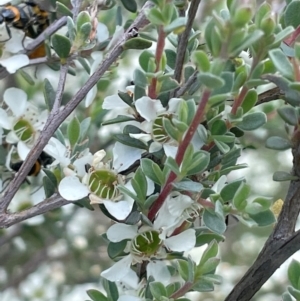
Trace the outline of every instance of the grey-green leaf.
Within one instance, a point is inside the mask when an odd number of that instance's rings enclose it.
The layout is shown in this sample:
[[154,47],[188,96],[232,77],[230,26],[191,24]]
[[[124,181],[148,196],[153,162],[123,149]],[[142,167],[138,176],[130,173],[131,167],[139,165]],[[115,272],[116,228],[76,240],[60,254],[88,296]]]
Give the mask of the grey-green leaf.
[[292,145],[290,141],[281,137],[275,136],[271,137],[269,137],[266,142],[266,147],[271,149],[278,150],[286,150],[292,147]]
[[245,131],[251,131],[256,129],[260,127],[266,123],[267,119],[266,114],[262,112],[254,112],[244,116],[242,122],[238,123],[237,126],[241,129]]

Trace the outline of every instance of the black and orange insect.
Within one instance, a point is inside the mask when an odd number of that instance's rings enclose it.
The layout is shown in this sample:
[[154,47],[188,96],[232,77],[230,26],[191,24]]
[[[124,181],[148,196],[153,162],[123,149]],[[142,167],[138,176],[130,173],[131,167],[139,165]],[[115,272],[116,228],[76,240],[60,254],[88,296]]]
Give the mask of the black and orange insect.
[[[42,9],[36,2],[31,0],[28,0],[18,5],[11,5],[9,4],[3,7],[0,7],[0,42],[7,42],[11,37],[10,26],[20,30],[24,31],[25,35],[26,36],[34,39],[40,35],[49,25],[49,15],[47,11]],[[42,57],[46,55],[45,45],[41,44],[29,54],[29,57],[32,58]]]
[[[44,152],[43,151],[29,172],[27,176],[37,176],[43,167],[45,167],[53,162],[54,160],[53,158]],[[19,162],[11,163],[10,165],[11,169],[16,172],[18,172],[22,165],[24,161],[17,161]]]

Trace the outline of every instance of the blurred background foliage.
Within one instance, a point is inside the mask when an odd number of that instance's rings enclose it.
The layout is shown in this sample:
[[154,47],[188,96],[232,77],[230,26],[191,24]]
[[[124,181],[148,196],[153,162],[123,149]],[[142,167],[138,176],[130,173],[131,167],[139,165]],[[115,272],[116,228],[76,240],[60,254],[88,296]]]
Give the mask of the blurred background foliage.
[[[101,236],[109,224],[109,219],[103,215],[96,205],[93,212],[72,204],[5,229],[0,230],[0,300],[5,301],[48,301],[52,300],[79,301],[87,299],[86,290],[100,287],[100,272],[109,266],[110,261],[106,253],[106,243]],[[282,104],[279,99],[256,107],[267,114],[268,122],[263,128],[246,134],[242,142],[245,150],[239,159],[239,163],[247,163],[250,168],[232,172],[229,177],[246,177],[253,189],[253,194],[264,195],[276,200],[286,195],[288,183],[272,182],[272,174],[277,170],[289,171],[292,165],[292,157],[290,151],[277,152],[264,147],[266,139],[274,134],[284,137],[289,130],[277,115],[276,109]],[[223,284],[215,287],[217,291],[193,296],[194,300],[222,301],[254,260],[272,229],[271,227],[261,228],[249,228],[232,219],[225,234],[227,240],[221,244],[221,255],[222,262],[216,272],[224,278]],[[106,95],[116,94],[118,90],[125,91],[125,87],[130,83],[139,53],[138,51],[130,50],[125,52],[118,61],[97,84],[98,91],[94,102],[89,108],[85,108],[84,103],[77,108],[76,115],[80,121],[89,116],[93,119],[89,133],[91,153],[103,148],[108,149],[112,145],[111,134],[118,131],[118,126],[101,126],[102,121],[110,117],[101,107],[102,101]],[[43,65],[26,70],[35,80],[34,85],[28,84],[19,73],[9,76],[0,82],[1,94],[9,87],[19,87],[27,93],[29,99],[36,104],[44,107],[42,79],[48,78],[55,87],[58,80],[58,73]],[[278,300],[286,288],[286,263],[283,269],[276,273],[253,299],[255,301]],[[136,15],[125,10],[119,0],[113,8],[99,13],[98,20],[107,26],[110,37],[114,33],[116,25],[124,25],[128,20],[133,19]],[[13,201],[10,211],[18,211],[27,207],[33,202],[31,186],[25,183]],[[77,65],[76,76],[68,75],[67,84],[64,96],[64,102],[68,101],[73,94],[74,88],[82,85],[89,75]],[[198,14],[204,16],[217,4],[221,7],[224,0],[202,2]],[[202,253],[197,249],[191,254],[196,258]],[[2,147],[0,162],[3,166],[4,151]],[[62,1],[66,6],[70,6],[69,1]],[[140,8],[145,1],[138,1]],[[258,5],[263,1],[256,1]]]

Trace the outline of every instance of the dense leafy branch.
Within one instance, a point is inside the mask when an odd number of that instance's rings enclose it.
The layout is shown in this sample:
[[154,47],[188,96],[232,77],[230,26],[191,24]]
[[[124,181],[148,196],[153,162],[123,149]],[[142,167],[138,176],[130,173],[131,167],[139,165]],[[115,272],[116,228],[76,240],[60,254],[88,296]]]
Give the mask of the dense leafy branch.
[[[0,206],[0,210],[3,214],[6,210],[13,197],[25,179],[29,171],[39,156],[45,146],[63,121],[68,117],[87,94],[90,90],[98,81],[101,77],[124,50],[123,46],[125,42],[133,37],[131,32],[134,27],[138,29],[144,27],[148,22],[143,12],[154,4],[147,2],[136,19],[117,43],[113,48],[106,56],[106,57],[95,72],[79,90],[68,103],[63,110],[59,111],[55,108],[51,112],[45,125],[45,129],[28,155],[28,160],[25,161],[20,170],[10,184],[1,201]],[[60,101],[63,91],[62,89],[58,89],[56,97],[57,101]],[[63,86],[63,82],[59,84]],[[1,222],[0,225],[4,225]]]

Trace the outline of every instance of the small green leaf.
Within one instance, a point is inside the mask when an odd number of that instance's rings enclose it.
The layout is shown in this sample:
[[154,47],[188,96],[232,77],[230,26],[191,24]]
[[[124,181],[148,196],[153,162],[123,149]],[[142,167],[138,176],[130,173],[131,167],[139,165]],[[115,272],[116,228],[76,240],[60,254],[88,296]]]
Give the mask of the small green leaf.
[[200,50],[193,52],[192,57],[193,60],[196,65],[200,70],[204,72],[208,72],[210,69],[210,62],[208,56],[204,51]]
[[256,214],[249,214],[250,218],[252,218],[257,224],[260,227],[268,226],[276,222],[276,219],[272,211],[270,210],[265,210],[267,211],[260,212]]
[[276,68],[283,76],[289,79],[293,80],[294,78],[294,73],[293,68],[290,62],[286,56],[285,56],[281,50],[277,48],[278,49],[273,49],[269,51],[269,56]]
[[220,77],[210,73],[205,72],[198,74],[198,78],[202,84],[209,88],[214,89],[222,87],[225,83],[225,81]]
[[80,124],[80,139],[81,141],[85,139],[91,123],[91,117],[86,117],[88,118],[83,119]]
[[180,175],[180,171],[178,166],[174,158],[173,158],[169,156],[168,158],[167,156],[167,159],[165,163],[165,166],[169,168],[171,170],[177,175]]
[[173,187],[177,190],[182,191],[199,192],[203,189],[203,185],[200,183],[189,180],[184,180],[179,182],[173,183]]
[[261,30],[256,30],[252,32],[247,34],[247,36],[241,42],[238,46],[232,49],[232,54],[230,54],[234,57],[238,56],[239,53],[245,49],[249,48],[252,45],[260,39],[264,34],[265,33]]
[[185,280],[183,281],[187,281],[189,273],[189,265],[187,261],[186,260],[178,259],[177,262],[178,269],[179,275]]
[[283,106],[279,108],[278,107],[277,111],[280,117],[287,123],[294,126],[298,124],[298,116],[297,111],[294,107],[290,106]]
[[285,26],[292,26],[296,29],[300,24],[299,16],[300,12],[300,1],[291,1],[287,6],[284,12],[284,18]]
[[55,101],[56,95],[56,93],[53,87],[50,82],[46,77],[44,80],[44,91],[43,89],[45,101],[48,109],[50,112],[52,109]]
[[210,159],[210,155],[208,152],[204,151],[198,151],[193,154],[192,163],[189,167],[187,173],[187,175],[192,175],[194,174],[203,172],[207,167],[209,163]]
[[35,83],[33,79],[25,70],[21,69],[18,70],[18,75],[19,73],[22,77],[28,84],[33,86]]
[[131,182],[132,184],[132,186],[136,193],[137,197],[138,201],[139,199],[139,204],[143,204],[145,202],[147,191],[147,181],[145,176],[140,167],[136,170],[136,171],[134,176]]
[[176,141],[180,141],[179,140],[181,136],[181,135],[180,131],[176,128],[168,118],[163,117],[163,127],[169,137]]
[[186,17],[179,17],[172,21],[171,23],[164,27],[164,32],[168,34],[168,33],[172,32],[176,34],[179,33],[180,33],[184,30],[186,25],[187,19]]
[[204,264],[208,259],[215,257],[218,253],[218,245],[216,241],[212,241],[207,247],[205,251],[204,251],[198,266],[200,266]]
[[160,90],[159,92],[161,93],[170,91],[176,89],[179,85],[177,81],[168,77],[169,78],[165,78],[162,82],[162,86],[161,84]]
[[135,13],[137,10],[137,4],[135,0],[121,0],[122,3],[125,9],[133,13]]
[[293,301],[293,300],[289,293],[287,292],[285,292],[282,296],[282,301]]
[[258,97],[256,90],[248,90],[247,94],[246,95],[242,104],[243,112],[244,114],[251,110],[255,105],[257,101]]
[[93,289],[91,289],[87,291],[87,295],[94,301],[108,301],[107,297],[103,295],[100,291]]
[[61,60],[61,64],[66,63],[66,59],[68,56],[70,52],[71,48],[71,44],[70,40],[66,37],[58,34],[54,34],[51,39],[53,48],[57,54],[60,58]]
[[148,147],[144,143],[137,139],[133,138],[128,135],[120,134],[116,134],[115,136],[114,134],[114,139],[119,142],[125,145],[130,146],[136,148],[143,149],[147,149]]
[[107,252],[110,258],[113,259],[117,258],[117,257],[122,255],[125,248],[127,244],[127,242],[126,240],[122,240],[122,241],[114,243],[113,242],[109,242],[107,249]]
[[162,283],[158,282],[151,282],[150,285],[150,289],[153,296],[156,300],[160,300],[162,297],[166,297],[167,296],[167,292],[165,287]]
[[208,228],[212,231],[219,234],[223,234],[224,233],[226,229],[226,225],[224,220],[219,218],[213,211],[206,209],[205,208],[203,215],[203,221],[207,228]]
[[132,117],[123,115],[119,115],[115,118],[113,118],[106,121],[102,122],[102,125],[106,125],[120,123],[129,121],[133,121],[136,120]]
[[163,25],[164,23],[164,18],[161,12],[158,8],[155,7],[146,12],[146,16],[150,22],[151,23],[157,25]]
[[68,125],[67,132],[68,138],[72,147],[78,142],[80,135],[80,124],[77,118],[75,117],[70,121]]
[[51,182],[53,186],[57,187],[58,183],[57,184],[57,179],[54,173],[51,171],[45,168],[43,168],[43,170],[48,178]]
[[82,25],[77,33],[76,39],[79,41],[78,49],[79,48],[85,45],[86,41],[88,41],[88,39],[90,35],[92,29],[92,25],[89,21],[88,23],[85,23]]
[[[155,63],[153,67],[151,63],[149,65],[149,62],[155,60],[155,56],[154,53],[148,50],[146,50],[142,52],[139,58],[139,63],[142,69],[146,72],[154,72],[155,70]],[[152,66],[152,68],[149,67]],[[166,52],[167,54],[167,49]],[[167,57],[168,59],[168,54]]]
[[147,79],[145,75],[145,73],[138,69],[135,69],[133,76],[133,78],[134,84],[140,87],[145,89],[146,88],[148,84]]
[[294,259],[293,259],[289,265],[288,270],[288,278],[291,284],[294,288],[299,290],[300,270],[300,263]]
[[81,11],[78,15],[76,20],[76,24],[77,32],[80,31],[81,27],[85,24],[87,23],[91,23],[91,17],[87,11]]
[[294,289],[293,287],[289,286],[288,285],[288,289],[287,287],[289,293],[297,300],[300,300],[300,290]]
[[148,40],[144,39],[140,37],[135,37],[126,41],[123,47],[125,50],[130,49],[146,49],[151,47],[152,46],[152,42]]
[[249,196],[250,190],[250,186],[242,182],[238,189],[237,190],[233,198],[233,203],[236,209],[242,211],[246,207],[247,203],[247,197]]
[[196,242],[195,247],[199,247],[205,244],[209,244],[210,243],[214,240],[215,240],[218,242],[224,241],[225,240],[225,236],[215,233],[203,233],[197,234],[197,229],[196,232]]
[[286,150],[291,148],[292,146],[291,142],[288,140],[280,137],[274,136],[273,137],[269,137],[266,142],[266,147],[271,149],[278,150]]
[[146,176],[154,182],[159,185],[162,185],[164,181],[164,177],[162,172],[160,168],[156,163],[149,159],[145,158],[141,160],[141,167]]
[[220,151],[224,154],[228,153],[230,151],[230,147],[225,143],[221,141],[217,140],[219,139],[214,139],[214,142]]
[[60,2],[56,2],[56,12],[63,16],[66,16],[73,17],[73,15],[71,11],[70,9],[69,11],[69,8]]
[[131,106],[133,102],[133,97],[128,94],[129,93],[118,91],[118,96],[129,106]]
[[291,174],[284,171],[276,171],[273,175],[273,181],[279,181],[277,182],[286,181],[298,180],[300,179],[296,176],[292,175]]
[[214,290],[214,286],[212,282],[206,279],[204,279],[201,277],[200,277],[197,282],[193,285],[192,289],[195,291],[202,292],[210,292]]
[[238,123],[237,126],[241,129],[245,131],[251,131],[256,129],[260,127],[266,123],[267,122],[267,118],[265,113],[261,112],[254,112],[244,116],[242,122]]
[[206,262],[197,269],[197,273],[202,274],[204,274],[213,273],[219,264],[220,263],[220,259],[218,258],[209,258]]
[[211,134],[214,135],[225,135],[227,131],[227,127],[225,121],[220,119],[218,119],[214,121],[211,127]]
[[55,192],[56,191],[56,187],[51,180],[47,177],[43,177],[43,185],[45,193],[46,198],[48,198],[52,196]]
[[103,278],[102,279],[102,284],[105,291],[106,291],[108,300],[118,300],[119,296],[117,285],[113,282],[107,280]]

